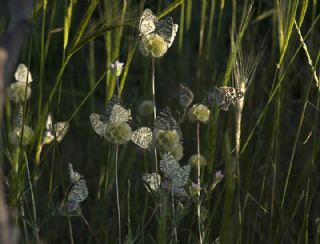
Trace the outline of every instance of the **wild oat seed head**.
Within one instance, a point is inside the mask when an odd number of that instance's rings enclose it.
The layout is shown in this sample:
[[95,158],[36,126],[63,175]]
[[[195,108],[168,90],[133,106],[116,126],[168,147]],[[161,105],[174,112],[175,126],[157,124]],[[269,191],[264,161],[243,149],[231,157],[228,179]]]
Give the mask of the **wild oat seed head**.
[[145,100],[139,105],[138,109],[138,113],[142,116],[149,116],[153,114],[153,109],[154,105],[152,100]]
[[109,67],[112,73],[117,77],[118,77],[122,74],[124,63],[120,62],[117,59],[115,62],[110,64]]
[[177,160],[181,160],[183,156],[183,147],[181,143],[180,143],[174,148],[172,148],[174,149],[170,151],[173,157]]
[[[10,100],[16,103],[21,103],[30,98],[31,94],[31,89],[26,83],[22,82],[14,82],[13,84],[12,82],[8,88],[7,93]],[[24,90],[28,89],[27,90],[27,91]]]
[[163,150],[169,152],[173,151],[178,145],[179,143],[179,136],[176,130],[157,130],[156,133],[156,144],[159,150]]
[[105,139],[111,143],[121,145],[119,144],[123,144],[127,142],[131,139],[132,134],[132,130],[128,123],[124,122],[120,122],[122,123],[108,123],[105,129],[105,136],[104,134]]
[[149,34],[151,35],[143,36],[141,39],[139,45],[140,50],[144,56],[150,56],[154,58],[158,58],[163,56],[167,51],[168,49],[168,45],[164,38],[157,34]]
[[20,127],[16,127],[10,134],[10,139],[11,143],[19,147],[21,139],[22,136],[22,145],[25,146],[30,144],[33,138],[34,134],[32,128],[26,125],[24,125],[23,128],[23,136],[22,133],[22,128]]
[[194,167],[197,167],[198,166],[198,162],[199,162],[201,167],[203,167],[207,165],[207,162],[204,156],[200,155],[199,156],[198,158],[198,154],[193,154],[190,158],[188,162],[188,163]]
[[201,104],[195,104],[189,109],[188,113],[188,117],[191,122],[200,122],[207,123],[209,120],[210,115],[210,111],[205,105]]

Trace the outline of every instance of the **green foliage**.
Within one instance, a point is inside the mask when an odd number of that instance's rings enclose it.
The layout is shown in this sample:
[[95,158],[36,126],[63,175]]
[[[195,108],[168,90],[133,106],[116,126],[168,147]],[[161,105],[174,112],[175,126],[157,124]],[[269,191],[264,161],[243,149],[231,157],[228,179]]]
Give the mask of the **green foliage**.
[[[163,1],[96,1],[65,0],[62,5],[56,1],[38,1],[33,12],[33,34],[26,40],[20,59],[32,73],[32,85],[16,76],[7,90],[8,99],[5,110],[5,126],[1,147],[6,161],[0,172],[6,176],[7,203],[17,212],[15,222],[20,230],[20,243],[117,243],[202,243],[266,243],[318,243],[320,235],[319,156],[319,119],[320,103],[319,80],[319,2],[306,0],[244,1],[187,0]],[[154,21],[154,33],[141,32],[139,20],[142,12],[149,7],[159,20]],[[138,50],[142,40],[155,59],[143,56]],[[5,30],[8,17],[4,11],[0,18],[0,30]],[[110,63],[121,64],[115,60],[125,63],[117,71]],[[173,23],[179,23],[177,34],[173,30]],[[81,173],[68,169],[69,164]],[[55,121],[48,123],[49,113]],[[156,119],[152,116],[154,110],[158,111]]]

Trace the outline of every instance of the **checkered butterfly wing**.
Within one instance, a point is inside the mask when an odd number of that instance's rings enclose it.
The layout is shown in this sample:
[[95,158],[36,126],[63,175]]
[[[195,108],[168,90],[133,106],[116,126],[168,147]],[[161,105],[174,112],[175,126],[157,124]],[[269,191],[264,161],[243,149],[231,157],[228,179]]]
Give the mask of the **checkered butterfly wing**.
[[141,16],[139,24],[139,28],[140,36],[143,36],[151,33],[155,31],[156,27],[155,23],[158,21],[157,18],[150,9],[145,9]]
[[151,192],[153,191],[154,192],[158,191],[160,189],[161,179],[160,175],[156,173],[153,173],[149,174],[144,174],[142,175],[142,179],[145,184],[148,191]]
[[187,108],[191,105],[192,101],[193,103],[194,95],[192,91],[186,84],[182,83],[180,83],[180,94],[179,98],[180,102],[180,106],[183,108]]
[[171,47],[172,44],[175,38],[176,34],[178,30],[178,26],[177,24],[173,24],[173,20],[172,17],[168,17],[168,18],[161,20],[155,23],[156,28],[155,32],[161,36],[166,42],[168,44],[168,48]]
[[243,92],[233,87],[223,86],[225,87],[214,87],[214,88],[213,92],[209,93],[209,94],[205,99],[205,103],[212,105],[218,106],[220,108],[225,111],[228,111],[230,105],[235,103],[244,96]]
[[120,99],[119,97],[114,95],[110,100],[107,105],[106,112],[106,117],[108,118],[108,122],[112,123],[116,123],[127,122],[131,119],[131,115],[130,110],[125,109],[122,105],[121,107]]
[[102,137],[105,133],[105,129],[107,125],[108,119],[108,117],[107,116],[95,113],[93,113],[90,115],[90,119],[92,127],[97,134]]
[[151,129],[147,127],[142,127],[138,129],[134,131],[133,131],[131,139],[131,141],[143,149],[150,149],[152,145],[153,141],[153,133]]
[[179,125],[175,119],[174,119],[170,110],[167,106],[166,108],[165,108],[161,111],[160,112],[157,117],[155,123],[155,129],[158,130],[176,130],[180,138],[180,141],[182,144],[183,140],[181,129]]
[[84,178],[80,178],[79,180],[74,183],[70,190],[68,194],[67,201],[68,199],[68,212],[72,213],[73,212],[77,210],[77,208],[79,208],[81,202],[82,202],[87,199],[88,195],[88,188],[86,184],[86,182]]

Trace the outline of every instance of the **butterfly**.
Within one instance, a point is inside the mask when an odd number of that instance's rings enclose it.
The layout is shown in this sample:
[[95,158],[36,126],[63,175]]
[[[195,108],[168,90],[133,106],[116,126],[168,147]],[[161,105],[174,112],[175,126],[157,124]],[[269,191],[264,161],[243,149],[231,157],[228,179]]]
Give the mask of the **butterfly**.
[[181,129],[178,123],[173,117],[171,111],[168,107],[167,107],[160,111],[160,112],[157,116],[155,122],[155,129],[158,130],[176,130],[177,134],[178,133],[181,144],[183,141],[183,139]]
[[134,131],[133,131],[131,139],[131,141],[143,149],[150,149],[153,143],[153,133],[151,129],[147,127],[142,127],[138,129]]
[[191,166],[187,165],[180,167],[179,162],[175,159],[171,153],[163,153],[161,156],[160,165],[160,169],[163,173],[166,179],[171,183],[172,189],[175,192],[180,192],[183,196],[185,191],[183,187],[188,183],[191,170]]
[[148,191],[149,192],[156,192],[160,189],[161,179],[160,175],[157,173],[153,173],[149,174],[144,174],[142,175],[142,179],[145,184]]
[[81,214],[81,212],[80,203],[81,203],[87,199],[89,193],[87,185],[85,180],[82,175],[81,175],[77,172],[73,170],[73,168],[72,164],[68,164],[69,177],[72,184],[67,196],[67,203],[66,207],[62,201],[62,203],[59,210],[62,215],[67,215],[76,216],[80,214]]
[[17,82],[30,83],[33,81],[31,73],[27,67],[26,65],[21,63],[22,64],[19,64],[15,73],[14,76]]
[[88,195],[88,188],[86,184],[86,182],[84,178],[80,178],[79,180],[74,183],[70,190],[68,194],[67,200],[68,211],[71,213],[78,209],[80,207],[80,203],[87,199]]
[[223,86],[225,87],[214,87],[213,92],[210,92],[206,98],[204,99],[204,103],[211,106],[212,105],[218,106],[220,108],[225,111],[228,111],[230,105],[235,103],[244,96],[243,92],[233,87]]
[[105,115],[94,113],[93,112],[90,116],[90,120],[93,128],[96,133],[100,136],[104,136],[106,127],[107,127],[108,123],[118,123],[127,122],[132,119],[131,118],[131,112],[120,105],[120,100],[118,96],[113,96],[107,105],[106,111]]
[[179,101],[180,103],[181,111],[179,111],[179,123],[181,124],[184,120],[186,116],[188,107],[190,106],[194,99],[194,95],[192,91],[186,84],[182,83],[180,83],[179,94]]
[[154,33],[159,35],[164,39],[168,46],[168,49],[172,44],[175,38],[176,34],[178,30],[178,26],[177,24],[173,24],[173,20],[172,17],[167,17],[166,19],[162,20],[158,20],[157,18],[150,9],[145,9],[141,16],[139,26],[140,37],[141,36],[143,37]]
[[58,122],[54,124],[53,125],[51,113],[49,114],[47,118],[43,141],[44,144],[49,144],[54,140],[58,141],[56,142],[61,142],[62,138],[63,139],[67,132],[69,128],[69,123],[66,121],[62,122]]

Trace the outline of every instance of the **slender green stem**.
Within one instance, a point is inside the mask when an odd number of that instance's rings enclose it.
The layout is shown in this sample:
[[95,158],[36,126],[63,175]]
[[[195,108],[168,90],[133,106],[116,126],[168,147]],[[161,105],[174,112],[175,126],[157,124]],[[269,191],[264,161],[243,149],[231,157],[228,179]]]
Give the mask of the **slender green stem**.
[[197,176],[198,192],[198,204],[197,208],[198,224],[199,238],[200,244],[204,243],[203,242],[202,230],[201,225],[201,195],[200,190],[201,192],[201,176],[200,157],[200,124],[201,123],[197,122]]
[[176,244],[178,241],[177,232],[176,217],[175,207],[174,198],[174,193],[173,188],[171,192],[172,202],[172,206],[173,222],[173,228],[175,240]]
[[[155,124],[157,115],[156,104],[156,97],[155,80],[155,60],[156,59],[152,58],[152,87],[153,103],[154,120],[154,124]],[[155,146],[154,148],[154,152],[155,162],[156,171],[158,174],[158,167],[157,150]]]
[[116,169],[116,173],[115,177],[116,183],[116,190],[117,206],[118,218],[118,222],[119,244],[121,244],[121,214],[120,207],[119,192],[118,175],[118,159],[119,145],[116,145],[115,165]]
[[37,223],[37,217],[35,201],[33,190],[31,179],[30,173],[28,160],[27,157],[25,150],[24,152],[24,156],[26,165],[28,181],[31,195],[32,206],[33,210],[33,215],[35,227],[34,229],[35,233],[34,233],[36,238],[37,244],[39,241],[39,229]]

